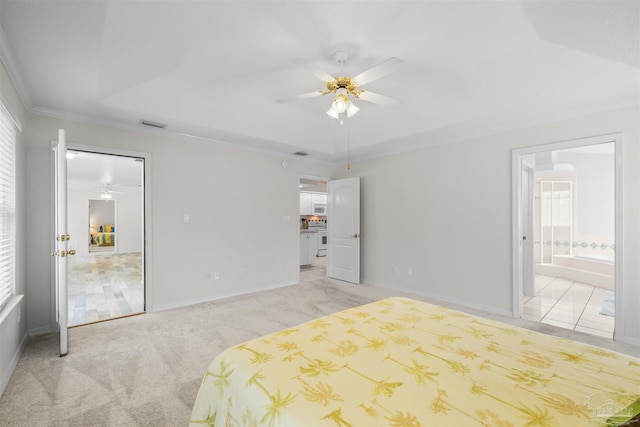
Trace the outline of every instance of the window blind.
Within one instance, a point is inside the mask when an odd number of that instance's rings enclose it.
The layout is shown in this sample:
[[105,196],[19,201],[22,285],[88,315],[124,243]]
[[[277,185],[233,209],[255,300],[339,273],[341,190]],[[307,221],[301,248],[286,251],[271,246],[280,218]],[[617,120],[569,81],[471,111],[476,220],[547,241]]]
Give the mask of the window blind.
[[10,116],[2,104],[0,102],[0,310],[15,292],[15,165],[15,147],[16,131]]

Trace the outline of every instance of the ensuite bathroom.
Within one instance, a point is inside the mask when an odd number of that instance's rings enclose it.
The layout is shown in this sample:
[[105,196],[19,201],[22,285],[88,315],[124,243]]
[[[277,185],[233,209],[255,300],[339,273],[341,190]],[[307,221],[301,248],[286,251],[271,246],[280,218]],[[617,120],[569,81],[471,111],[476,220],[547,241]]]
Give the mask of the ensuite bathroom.
[[534,281],[533,289],[525,290],[523,317],[565,328],[611,338],[613,333],[615,312],[615,249],[616,209],[615,196],[615,161],[614,142],[533,154],[527,160],[532,166],[534,177],[532,188]]

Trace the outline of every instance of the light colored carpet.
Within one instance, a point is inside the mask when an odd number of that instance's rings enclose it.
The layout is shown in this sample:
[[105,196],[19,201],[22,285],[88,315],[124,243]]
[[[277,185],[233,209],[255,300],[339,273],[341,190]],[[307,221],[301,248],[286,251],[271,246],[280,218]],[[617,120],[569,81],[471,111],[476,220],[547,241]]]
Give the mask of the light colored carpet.
[[[221,351],[233,345],[325,315],[393,295],[408,296],[421,300],[435,302],[426,298],[372,286],[352,284],[315,277],[298,285],[259,293],[199,304],[190,307],[120,319],[76,328],[70,330],[70,352],[65,358],[58,357],[56,335],[35,337],[30,340],[0,403],[0,425],[5,426],[184,426],[188,424],[192,405],[209,362]],[[464,310],[472,313],[614,349],[638,356],[638,349],[617,344],[611,341],[537,323],[503,318],[472,310]],[[440,304],[459,309],[451,304]]]

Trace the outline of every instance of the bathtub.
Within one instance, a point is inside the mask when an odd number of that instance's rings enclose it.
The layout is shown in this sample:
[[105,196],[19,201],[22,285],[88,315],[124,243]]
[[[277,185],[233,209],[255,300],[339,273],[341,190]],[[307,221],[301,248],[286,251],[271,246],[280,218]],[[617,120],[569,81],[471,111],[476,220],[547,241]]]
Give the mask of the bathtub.
[[576,258],[606,263],[613,264],[615,264],[615,254],[578,254],[573,256]]
[[553,258],[553,264],[536,264],[535,269],[536,274],[548,276],[564,278],[588,284],[609,290],[615,290],[615,259],[613,254],[609,256],[596,254],[574,255],[576,256],[556,255]]

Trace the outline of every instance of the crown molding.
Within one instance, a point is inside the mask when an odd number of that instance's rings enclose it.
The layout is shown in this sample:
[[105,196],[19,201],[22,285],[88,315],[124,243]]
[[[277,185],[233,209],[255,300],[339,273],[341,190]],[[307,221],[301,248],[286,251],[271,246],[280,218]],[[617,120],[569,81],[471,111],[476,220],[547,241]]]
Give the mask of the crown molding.
[[[305,158],[300,158],[292,154],[293,151],[289,152],[283,152],[276,150],[264,148],[249,144],[243,144],[226,141],[219,139],[194,135],[190,134],[173,131],[167,128],[159,129],[143,126],[138,123],[134,124],[127,123],[81,114],[66,112],[65,111],[34,106],[28,113],[60,120],[71,121],[133,132],[138,133],[152,135],[165,138],[175,138],[180,140],[223,147],[234,150],[257,153],[273,157],[282,157],[299,159],[305,162],[316,163],[332,166],[336,166],[336,162],[331,160],[330,156],[324,155],[320,153],[312,153],[317,155],[317,157]],[[291,150],[296,150],[300,147],[291,147]]]
[[10,79],[12,82],[19,96],[26,111],[29,111],[33,106],[32,101],[21,77],[16,63],[15,57],[12,52],[5,34],[1,26],[0,27],[0,60],[6,69]]

